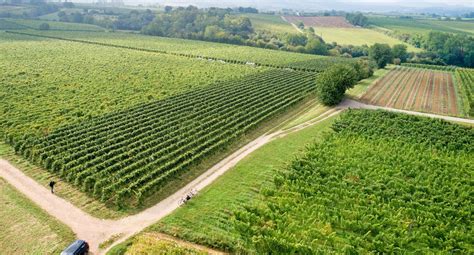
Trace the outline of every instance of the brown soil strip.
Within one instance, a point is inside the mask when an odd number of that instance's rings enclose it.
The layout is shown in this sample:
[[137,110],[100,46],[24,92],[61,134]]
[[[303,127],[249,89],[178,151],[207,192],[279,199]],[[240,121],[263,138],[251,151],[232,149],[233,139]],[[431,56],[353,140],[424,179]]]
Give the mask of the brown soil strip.
[[403,109],[412,109],[415,103],[416,97],[417,94],[420,89],[420,87],[422,83],[426,76],[426,70],[422,69],[421,71],[420,69],[420,74],[416,81],[416,82],[413,87],[408,96],[408,98],[405,103],[403,107]]
[[391,83],[390,82],[394,76],[399,75],[399,70],[398,68],[392,70],[382,78],[375,81],[375,84],[371,85],[368,91],[362,96],[361,100],[365,102],[371,102],[377,95],[379,91],[383,89],[383,87],[387,85],[387,83]]
[[398,96],[392,100],[390,106],[401,109],[404,105],[408,98],[411,92],[416,85],[421,72],[421,70],[419,69],[415,69],[411,71],[409,80],[404,84]]
[[385,90],[385,91],[379,100],[378,99],[377,105],[386,106],[392,97],[395,93],[395,92],[398,88],[406,79],[409,73],[410,72],[406,69],[403,70],[403,75],[401,75],[393,82],[389,88]]
[[430,72],[429,76],[429,80],[426,89],[426,91],[423,96],[423,100],[422,111],[429,112],[431,111],[431,106],[433,95],[434,74],[433,72]]
[[426,93],[428,85],[430,73],[428,70],[423,77],[422,81],[421,82],[420,87],[417,92],[415,98],[414,104],[413,106],[413,110],[418,111],[422,109],[423,104],[424,100],[424,96]]
[[431,112],[438,113],[442,113],[441,102],[440,88],[442,81],[440,80],[441,78],[441,74],[436,72],[435,74],[434,72],[433,92],[433,96],[431,100]]

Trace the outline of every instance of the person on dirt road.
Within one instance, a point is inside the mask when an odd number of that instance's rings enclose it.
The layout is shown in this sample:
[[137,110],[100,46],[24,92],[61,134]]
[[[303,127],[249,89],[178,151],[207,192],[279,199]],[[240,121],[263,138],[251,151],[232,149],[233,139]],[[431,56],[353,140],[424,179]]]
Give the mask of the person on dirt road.
[[56,181],[55,183],[52,179],[49,184],[51,191],[52,194],[54,194],[54,187],[56,183]]

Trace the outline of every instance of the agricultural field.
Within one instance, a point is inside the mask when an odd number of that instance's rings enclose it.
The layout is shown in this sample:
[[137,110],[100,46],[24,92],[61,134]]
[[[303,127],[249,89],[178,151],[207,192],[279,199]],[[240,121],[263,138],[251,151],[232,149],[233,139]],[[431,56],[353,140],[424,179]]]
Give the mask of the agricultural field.
[[368,16],[370,24],[376,26],[381,27],[402,33],[406,33],[410,34],[417,33],[426,34],[432,31],[436,31],[453,33],[462,34],[474,34],[474,21],[445,21],[426,19],[412,18],[414,19],[402,19],[395,17],[372,16]]
[[284,68],[286,67],[304,69],[315,71],[321,71],[330,65],[340,63],[351,63],[355,60],[344,58],[338,58],[271,50],[252,47],[231,45],[219,43],[213,43],[201,41],[159,37],[117,32],[113,33],[82,32],[46,31],[29,31],[28,34],[33,34],[94,42],[130,47],[171,54],[176,54],[188,57],[201,58],[207,59],[212,58],[216,58],[221,61],[233,63],[237,61],[242,64],[254,65],[253,64]]
[[25,29],[29,29],[38,30],[41,24],[46,23],[50,25],[50,30],[65,31],[96,31],[96,32],[100,31],[104,31],[104,29],[100,27],[94,25],[75,23],[62,22],[52,21],[34,20],[24,19],[16,19],[6,18],[4,19],[0,19],[0,30],[8,30]]
[[464,112],[471,117],[474,117],[474,70],[472,69],[465,69],[459,68],[457,69],[456,70],[456,75],[457,81],[460,85],[461,89],[459,89],[463,92],[464,106]]
[[445,115],[464,116],[465,114],[462,108],[462,97],[452,72],[432,70],[428,69],[402,67],[393,69],[386,75],[382,79],[378,80],[373,84],[362,98],[363,102],[382,106],[415,111],[435,113]]
[[301,101],[314,89],[312,74],[275,70],[235,81],[218,83],[212,86],[146,104],[142,104],[128,109],[59,128],[39,138],[27,138],[13,142],[16,151],[40,165],[54,172],[59,172],[62,177],[104,202],[111,202],[117,205],[140,204],[167,183],[200,162],[206,157],[226,148],[244,134],[265,120]]
[[71,230],[50,216],[40,208],[34,204],[21,194],[4,180],[0,178],[0,245],[2,254],[58,254],[70,242],[74,240],[74,235]]
[[288,22],[296,24],[302,21],[306,28],[307,27],[321,28],[321,27],[344,28],[351,28],[355,27],[344,18],[346,17],[330,16],[321,16],[309,17],[289,16],[285,16],[285,18]]
[[308,148],[306,153],[285,167],[274,179],[273,184],[260,191],[263,197],[257,202],[233,213],[234,227],[242,237],[241,250],[251,253],[307,254],[350,253],[469,253],[473,250],[472,235],[472,204],[471,187],[474,129],[436,120],[380,111],[351,110],[344,113],[333,125],[334,134],[325,137],[323,141],[315,143]]
[[265,14],[246,14],[242,16],[248,17],[251,21],[254,28],[258,31],[268,31],[268,32],[284,34],[287,33],[294,34],[298,32],[292,25],[287,22],[283,20],[281,16]]
[[242,241],[238,232],[234,227],[232,217],[234,212],[254,203],[261,197],[258,192],[267,185],[271,183],[278,170],[282,168],[296,156],[302,154],[309,143],[321,141],[329,130],[337,115],[316,125],[273,141],[260,148],[244,159],[212,184],[200,192],[200,194],[184,206],[178,209],[172,214],[148,228],[143,232],[120,246],[124,249],[128,246],[144,246],[145,242],[141,241],[141,237],[152,235],[162,232],[181,239],[229,252],[235,252]]
[[286,16],[287,21],[294,24],[301,22],[305,23],[305,27],[313,27],[317,35],[319,35],[325,42],[330,43],[335,42],[341,45],[353,45],[357,46],[366,45],[372,45],[376,43],[386,43],[392,46],[398,44],[405,44],[410,52],[419,52],[420,50],[397,39],[388,36],[383,33],[370,29],[355,27],[351,24],[343,17],[330,16],[328,17],[304,17]]
[[176,56],[121,49],[77,43],[0,33],[0,50],[2,54],[0,61],[1,82],[0,95],[3,99],[0,103],[0,134],[9,136],[12,140],[27,135],[40,136],[48,134],[60,126],[85,120],[111,112],[126,109],[133,106],[150,102],[197,88],[204,87],[215,83],[238,79],[250,75],[268,71],[268,69],[261,67],[256,68],[249,66],[189,59]]
[[361,28],[340,28],[316,27],[315,30],[316,34],[322,37],[327,43],[335,42],[341,45],[355,45],[359,46],[364,45],[372,45],[376,43],[385,43],[391,46],[398,44],[403,44],[407,46],[409,52],[420,52],[421,50],[399,40],[391,37],[385,34],[371,29]]

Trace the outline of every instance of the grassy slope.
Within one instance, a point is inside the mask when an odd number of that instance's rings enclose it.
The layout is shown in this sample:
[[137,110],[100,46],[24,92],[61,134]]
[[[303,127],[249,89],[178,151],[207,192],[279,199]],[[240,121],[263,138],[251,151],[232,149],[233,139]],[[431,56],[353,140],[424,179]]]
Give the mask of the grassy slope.
[[258,31],[269,31],[275,33],[298,33],[291,24],[285,21],[279,16],[275,15],[261,14],[246,14],[242,16],[248,17],[251,21],[254,28]]
[[261,188],[271,181],[276,171],[280,169],[289,161],[302,152],[309,143],[320,140],[325,132],[328,131],[335,117],[321,123],[267,144],[246,158],[212,184],[205,189],[194,199],[185,206],[179,209],[158,223],[148,228],[145,232],[163,232],[193,242],[221,249],[233,249],[239,241],[239,237],[236,231],[232,228],[230,220],[232,216],[230,212],[245,205],[250,205],[259,197],[258,192]]
[[[384,34],[370,29],[356,28],[315,28],[317,34],[321,36],[327,42],[336,42],[342,45],[362,45],[366,44],[370,46],[375,43],[386,43],[392,46],[396,44],[405,44],[399,40],[388,36]],[[410,45],[406,44],[407,46],[409,51],[416,52],[420,51],[420,50]]]
[[369,22],[373,25],[397,31],[404,33],[420,33],[425,34],[431,31],[437,31],[444,32],[457,33],[474,34],[474,22],[470,21],[443,21],[427,19],[400,19],[392,17],[377,17],[369,16]]
[[74,240],[74,235],[70,229],[58,222],[41,209],[35,205],[11,186],[4,180],[0,178],[0,254],[59,254],[68,244]]

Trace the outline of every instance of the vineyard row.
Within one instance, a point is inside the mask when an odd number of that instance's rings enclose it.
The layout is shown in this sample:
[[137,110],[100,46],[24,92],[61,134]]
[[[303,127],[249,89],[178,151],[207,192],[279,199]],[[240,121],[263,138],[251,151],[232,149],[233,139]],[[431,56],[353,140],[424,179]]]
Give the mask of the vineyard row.
[[171,179],[178,176],[200,162],[207,156],[225,148],[234,141],[263,121],[305,98],[314,87],[313,75],[309,73],[279,70],[273,70],[262,75],[258,75],[241,80],[218,84],[126,110],[57,129],[47,136],[39,138],[30,138],[13,145],[17,151],[34,162],[62,175],[67,180],[105,202],[113,202],[120,205],[130,202],[141,202],[159,189]]

